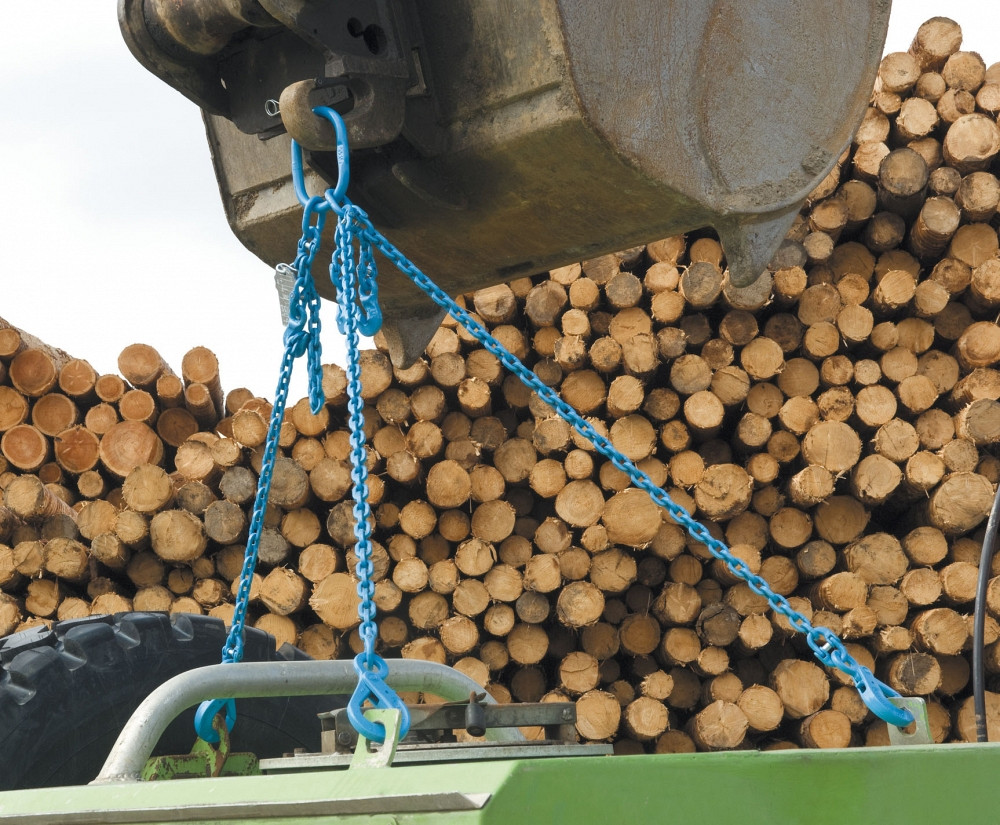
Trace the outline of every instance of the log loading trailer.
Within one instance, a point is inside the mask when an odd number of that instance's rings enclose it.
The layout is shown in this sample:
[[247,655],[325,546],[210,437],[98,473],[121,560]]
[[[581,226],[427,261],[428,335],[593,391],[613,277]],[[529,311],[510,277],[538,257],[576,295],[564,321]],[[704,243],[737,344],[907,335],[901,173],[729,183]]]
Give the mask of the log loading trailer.
[[[877,71],[888,20],[889,0],[652,2],[429,0],[120,0],[119,18],[127,44],[141,63],[202,108],[224,207],[236,237],[263,260],[274,266],[293,258],[302,217],[302,190],[336,189],[344,178],[344,129],[351,148],[351,200],[451,296],[689,230],[712,225],[722,238],[732,284],[747,286],[766,268],[804,200],[842,155],[862,115]],[[918,700],[889,701],[916,729],[890,724],[893,747],[824,751],[747,751],[606,758],[610,746],[576,744],[572,703],[496,705],[469,677],[435,663],[393,659],[383,680],[389,689],[436,695],[443,704],[383,709],[381,679],[371,689],[366,717],[381,733],[370,738],[344,701],[367,675],[345,661],[298,661],[294,651],[274,654],[259,632],[247,631],[245,661],[211,665],[225,635],[220,623],[202,618],[128,614],[33,628],[2,641],[4,746],[24,754],[24,771],[0,792],[0,823],[80,825],[399,823],[607,823],[626,815],[654,822],[887,822],[993,822],[987,791],[1000,763],[996,746],[930,745]],[[383,330],[394,364],[404,366],[418,357],[446,313],[405,278],[392,274],[379,283]],[[207,702],[195,750],[181,756],[193,706]],[[226,704],[210,704],[220,696],[239,700],[240,716],[230,738]],[[292,139],[306,153],[297,177],[287,169]],[[57,659],[80,662],[59,685],[50,664]],[[523,741],[521,726],[544,727],[545,741]],[[337,299],[332,283],[316,283],[321,297]],[[454,730],[465,730],[475,740],[455,742]]]

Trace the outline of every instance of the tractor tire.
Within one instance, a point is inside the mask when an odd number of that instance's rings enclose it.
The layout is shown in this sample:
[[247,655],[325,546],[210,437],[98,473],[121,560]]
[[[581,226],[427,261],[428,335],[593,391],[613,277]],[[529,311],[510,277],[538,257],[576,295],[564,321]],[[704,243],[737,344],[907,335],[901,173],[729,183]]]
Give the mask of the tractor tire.
[[[147,613],[124,613],[54,623],[51,629],[40,626],[0,639],[0,790],[86,784],[96,777],[124,725],[141,701],[166,680],[189,669],[219,663],[227,632],[222,620],[199,615]],[[269,758],[301,748],[316,752],[320,745],[320,728],[316,715],[340,704],[335,696],[240,699],[231,740],[233,751],[248,751]],[[287,644],[276,652],[274,638],[260,630],[246,629],[244,661],[272,661],[309,659],[303,652]],[[166,731],[153,754],[187,754],[195,740],[193,707],[176,719]]]

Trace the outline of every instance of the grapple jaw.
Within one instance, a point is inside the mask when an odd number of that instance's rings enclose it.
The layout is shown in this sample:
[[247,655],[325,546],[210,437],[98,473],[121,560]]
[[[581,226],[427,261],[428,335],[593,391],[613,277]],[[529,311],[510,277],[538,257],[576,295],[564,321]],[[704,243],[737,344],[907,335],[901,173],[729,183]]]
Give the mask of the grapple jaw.
[[[352,151],[351,199],[368,211],[378,229],[452,296],[710,225],[719,231],[732,285],[749,285],[763,272],[803,202],[845,150],[868,102],[888,26],[889,0],[721,0],[618,3],[611,0],[531,0],[499,5],[489,0],[382,0],[376,4],[359,0],[120,0],[119,15],[126,40],[139,61],[202,107],[224,207],[235,235],[271,266],[292,259],[301,215],[288,175],[289,134],[307,149],[311,191],[320,191],[337,177],[332,144],[310,109],[319,104],[335,107],[346,120]],[[407,280],[384,269],[379,288],[395,362],[411,362],[432,335],[438,315]]]

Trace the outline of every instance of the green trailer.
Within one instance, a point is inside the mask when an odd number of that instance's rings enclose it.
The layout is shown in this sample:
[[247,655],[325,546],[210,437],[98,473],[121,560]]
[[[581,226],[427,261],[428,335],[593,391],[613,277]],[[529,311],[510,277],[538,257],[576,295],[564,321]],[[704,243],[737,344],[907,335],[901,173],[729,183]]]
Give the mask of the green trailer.
[[732,752],[649,756],[511,759],[328,772],[309,770],[272,776],[195,779],[153,783],[122,782],[93,786],[10,792],[0,796],[0,822],[45,825],[161,825],[211,825],[231,822],[273,825],[462,823],[525,823],[562,823],[581,825],[616,822],[624,817],[644,823],[706,822],[747,825],[873,823],[995,823],[998,818],[990,789],[1000,766],[1000,746],[946,745],[818,751]]
[[[156,767],[161,776],[191,774],[191,760],[146,760],[161,733],[181,710],[213,696],[308,695],[323,691],[348,692],[356,679],[350,661],[246,663],[195,668],[163,684],[141,704],[119,737],[98,778],[88,785],[12,791],[0,794],[0,825],[215,825],[232,822],[271,825],[467,823],[565,823],[595,825],[626,817],[638,822],[797,823],[841,825],[845,820],[872,823],[994,823],[999,819],[991,798],[992,779],[1000,772],[1000,745],[945,745],[913,744],[834,750],[794,750],[612,756],[609,747],[571,744],[572,705],[494,705],[467,676],[433,662],[394,661],[389,684],[397,690],[421,690],[452,701],[434,707],[414,706],[409,737],[396,744],[390,711],[375,711],[386,725],[388,746],[374,747],[362,737],[351,740],[341,712],[322,713],[322,752],[245,762],[225,753],[225,737],[215,753],[218,761],[205,760],[204,773],[225,773],[230,760],[247,775],[143,780]],[[453,724],[486,734],[485,739],[447,743],[427,733]],[[544,724],[545,740],[525,742],[518,732],[519,724]]]
[[[125,40],[141,62],[205,109],[221,191],[236,234],[263,259],[283,263],[288,239],[304,227],[296,268],[301,311],[322,224],[307,220],[332,207],[342,219],[351,265],[341,262],[343,314],[356,368],[358,330],[373,335],[358,311],[375,294],[372,283],[355,295],[352,231],[370,246],[376,232],[345,198],[349,132],[358,193],[424,265],[431,264],[446,290],[441,291],[390,246],[377,246],[407,276],[382,283],[388,345],[398,366],[416,358],[446,312],[464,318],[447,293],[459,293],[695,227],[716,225],[725,246],[733,282],[744,286],[761,274],[808,194],[832,168],[862,116],[889,18],[887,1],[808,3],[543,3],[499,4],[482,0],[360,3],[289,0],[119,0]],[[41,709],[6,747],[10,774],[42,768],[67,784],[28,789],[1,775],[0,825],[220,825],[289,825],[461,823],[603,825],[617,821],[735,825],[875,823],[997,823],[989,788],[1000,771],[1000,746],[931,744],[921,701],[890,697],[827,630],[814,627],[663,493],[604,439],[600,450],[806,636],[820,661],[848,672],[868,705],[878,698],[883,720],[905,707],[917,721],[910,735],[890,724],[891,747],[613,756],[610,746],[576,744],[572,703],[496,706],[473,680],[446,666],[411,660],[393,661],[388,686],[443,698],[442,705],[366,711],[387,735],[379,747],[357,733],[361,703],[318,713],[319,748],[273,756],[233,752],[224,715],[213,715],[218,746],[204,732],[189,754],[151,754],[175,718],[202,702],[325,695],[335,707],[368,676],[346,661],[239,661],[244,647],[224,649],[229,663],[185,670],[152,690],[126,723],[95,780],[83,785],[48,760],[112,719],[108,697],[129,680],[164,666],[165,655],[139,656],[139,635],[101,629],[128,642],[88,661],[79,640],[48,656],[42,636],[11,657],[24,665],[2,683],[8,722]],[[352,415],[359,570],[369,565],[362,420],[359,406]],[[54,681],[56,659],[67,672],[94,673],[93,690],[78,706]],[[257,494],[262,515],[287,385],[284,372]],[[501,360],[558,412],[561,401],[505,351]],[[241,635],[256,549],[250,539],[233,634]],[[814,48],[773,54],[784,30],[814,33]],[[302,146],[309,150],[310,182],[337,183],[322,197],[305,197]],[[375,661],[373,609],[360,611],[368,665]],[[636,45],[667,29],[684,48],[642,49]],[[551,193],[594,191],[572,208],[554,208]],[[598,433],[568,407],[559,413],[596,444]],[[241,712],[239,726],[262,729],[287,712],[256,717]],[[545,739],[524,741],[522,726],[542,727]],[[196,633],[192,632],[158,649],[179,652]],[[348,395],[360,398],[360,379],[353,375]],[[288,327],[286,361],[297,356]]]

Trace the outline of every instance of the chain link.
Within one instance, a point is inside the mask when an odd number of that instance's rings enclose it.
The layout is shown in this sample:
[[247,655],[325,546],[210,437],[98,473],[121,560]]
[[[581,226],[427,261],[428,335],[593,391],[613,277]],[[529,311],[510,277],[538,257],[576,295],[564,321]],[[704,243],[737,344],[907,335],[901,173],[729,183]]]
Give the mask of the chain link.
[[335,237],[335,252],[330,271],[331,278],[338,286],[338,326],[347,339],[347,390],[353,488],[352,487],[359,620],[359,632],[364,650],[356,656],[354,666],[359,678],[358,684],[347,705],[348,716],[355,729],[369,740],[383,742],[386,735],[385,725],[368,719],[364,714],[365,703],[371,703],[375,708],[400,710],[399,737],[404,737],[409,729],[410,715],[405,705],[385,682],[389,665],[374,651],[377,635],[371,532],[371,511],[368,499],[368,473],[365,440],[359,342],[360,334],[374,334],[381,325],[373,250],[368,236],[356,233],[355,227],[363,224],[364,212],[346,200],[335,208],[339,216]]
[[310,406],[312,413],[317,414],[323,406],[319,302],[311,272],[312,263],[319,248],[325,215],[314,208],[324,199],[314,197],[303,210],[303,233],[298,244],[296,257],[292,267],[297,276],[290,296],[289,321],[284,333],[284,348],[273,408],[266,439],[257,491],[252,514],[243,566],[241,570],[232,625],[223,652],[223,663],[242,661],[246,616],[273,473],[294,360],[307,353]]
[[354,506],[353,510],[356,545],[360,627],[359,632],[364,644],[364,664],[370,671],[375,669],[375,641],[376,633],[370,511],[367,480],[368,476],[359,351],[359,330],[365,320],[360,302],[360,281],[366,281],[365,290],[377,300],[377,289],[374,284],[371,244],[362,243],[359,252],[359,266],[355,262],[354,248],[356,237],[352,229],[358,208],[348,204],[343,210],[335,233],[336,251],[331,267],[331,278],[338,283],[338,326],[347,339],[347,389]]

